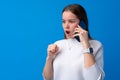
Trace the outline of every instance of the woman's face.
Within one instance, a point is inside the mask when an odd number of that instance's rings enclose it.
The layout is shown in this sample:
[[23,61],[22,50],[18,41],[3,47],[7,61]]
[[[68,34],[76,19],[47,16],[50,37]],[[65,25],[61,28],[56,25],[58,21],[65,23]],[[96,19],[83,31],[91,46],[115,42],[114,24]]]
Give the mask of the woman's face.
[[76,28],[80,21],[79,20],[76,15],[75,16],[72,12],[68,11],[64,11],[62,15],[62,24],[64,31],[64,32],[66,36],[66,38],[72,38],[75,27]]

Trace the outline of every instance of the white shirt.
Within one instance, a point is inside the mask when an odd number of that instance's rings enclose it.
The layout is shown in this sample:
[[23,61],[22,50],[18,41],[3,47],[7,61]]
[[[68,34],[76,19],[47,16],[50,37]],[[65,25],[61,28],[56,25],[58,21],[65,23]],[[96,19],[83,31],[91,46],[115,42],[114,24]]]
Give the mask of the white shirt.
[[82,52],[83,49],[82,44],[75,39],[62,39],[64,40],[60,40],[54,43],[57,44],[59,48],[59,52],[57,56],[55,58],[53,63],[53,67],[54,71],[53,80],[102,80],[104,79],[103,62],[103,49],[102,45],[99,41],[95,40],[90,40],[89,43],[90,41],[90,46],[92,47],[94,51],[93,55],[95,56],[96,63],[90,67],[88,68],[84,68],[84,54]]

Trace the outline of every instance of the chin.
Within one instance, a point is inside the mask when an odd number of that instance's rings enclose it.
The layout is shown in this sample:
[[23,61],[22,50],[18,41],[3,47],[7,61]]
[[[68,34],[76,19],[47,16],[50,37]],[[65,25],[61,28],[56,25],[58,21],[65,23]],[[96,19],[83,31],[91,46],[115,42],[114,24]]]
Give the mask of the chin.
[[66,36],[66,40],[67,39],[73,38],[70,36]]

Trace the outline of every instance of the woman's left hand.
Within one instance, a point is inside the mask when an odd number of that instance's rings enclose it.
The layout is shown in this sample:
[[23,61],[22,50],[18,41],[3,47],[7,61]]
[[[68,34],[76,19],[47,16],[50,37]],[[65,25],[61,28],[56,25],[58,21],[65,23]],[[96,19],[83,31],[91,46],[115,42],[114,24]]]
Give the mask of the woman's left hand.
[[81,26],[77,25],[77,26],[74,30],[73,35],[74,33],[73,37],[78,36],[80,37],[80,40],[84,48],[86,49],[90,47],[88,34],[88,31],[84,30]]

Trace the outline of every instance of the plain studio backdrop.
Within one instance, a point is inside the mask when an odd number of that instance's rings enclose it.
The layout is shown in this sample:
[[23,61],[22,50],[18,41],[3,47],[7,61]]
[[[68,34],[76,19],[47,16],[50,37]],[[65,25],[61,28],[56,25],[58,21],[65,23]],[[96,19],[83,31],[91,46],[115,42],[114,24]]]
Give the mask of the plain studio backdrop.
[[48,45],[58,40],[63,38],[64,34],[63,34],[61,13],[63,8],[67,5],[73,3],[77,3],[82,5],[86,10],[88,16],[89,24],[90,31],[93,38],[98,40],[102,42],[104,49],[104,69],[106,74],[105,79],[106,80],[120,80],[120,75],[119,77],[120,69],[120,63],[119,65],[120,57],[120,32],[119,34],[120,28],[120,1],[118,0],[58,0],[60,1],[54,0],[0,0],[0,80],[43,80],[42,73],[46,58],[47,52],[46,50]]

